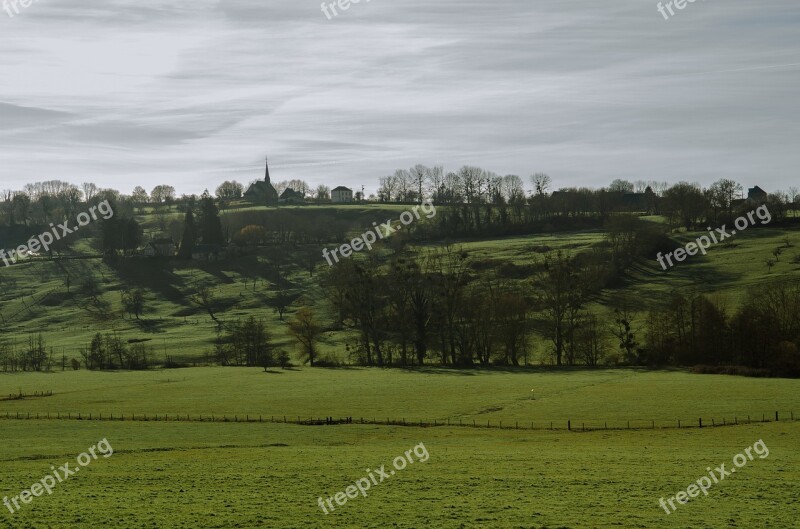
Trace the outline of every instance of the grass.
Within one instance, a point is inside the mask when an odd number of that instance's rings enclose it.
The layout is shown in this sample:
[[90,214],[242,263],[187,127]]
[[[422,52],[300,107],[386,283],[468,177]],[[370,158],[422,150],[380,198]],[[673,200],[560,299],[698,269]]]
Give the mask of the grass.
[[[15,495],[50,472],[50,465],[62,465],[105,437],[114,449],[112,457],[98,459],[56,488],[52,496],[36,498],[20,512],[0,514],[6,527],[197,527],[210,528],[253,527],[544,528],[691,527],[697,529],[729,527],[791,528],[800,515],[797,501],[800,463],[798,423],[776,423],[715,429],[623,432],[533,432],[439,428],[422,429],[362,426],[310,427],[283,425],[131,423],[71,423],[55,421],[2,421],[0,432],[0,481],[3,495]],[[726,462],[761,438],[770,450],[769,456],[753,462],[668,516],[658,504],[706,474],[706,467]],[[382,464],[391,469],[391,460],[423,442],[430,459],[413,464],[326,516],[317,505],[318,497],[331,497]]]
[[274,370],[266,373],[256,368],[193,368],[187,369],[113,373],[88,371],[0,375],[0,395],[53,391],[53,397],[0,401],[0,416],[30,413],[112,414],[189,414],[193,416],[285,416],[306,419],[326,416],[417,421],[500,423],[506,424],[556,421],[562,428],[568,420],[595,426],[611,420],[610,426],[623,426],[628,421],[674,425],[678,418],[693,426],[701,416],[708,425],[712,420],[772,417],[777,410],[785,415],[800,412],[799,381],[788,379],[761,379],[713,375],[696,375],[680,371],[652,371],[631,369],[562,371],[500,371],[427,369],[420,371],[385,370],[376,368]]

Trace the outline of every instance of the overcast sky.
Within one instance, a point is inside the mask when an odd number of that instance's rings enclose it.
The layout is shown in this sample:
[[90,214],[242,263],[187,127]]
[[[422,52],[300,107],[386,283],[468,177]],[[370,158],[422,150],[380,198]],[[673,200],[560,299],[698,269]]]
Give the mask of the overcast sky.
[[420,162],[453,170],[466,164],[526,178],[536,171],[550,174],[556,187],[579,185],[602,186],[615,178],[695,181],[706,185],[723,176],[771,190],[800,184],[800,2],[793,0],[698,0],[665,21],[652,0],[363,0],[328,21],[317,0],[37,0],[12,18],[0,10],[0,190],[42,180],[90,181],[128,193],[137,185],[172,184],[181,193],[199,193],[231,178],[244,183],[263,177],[263,158],[269,154],[273,180],[303,178],[311,184],[376,189],[378,178]]

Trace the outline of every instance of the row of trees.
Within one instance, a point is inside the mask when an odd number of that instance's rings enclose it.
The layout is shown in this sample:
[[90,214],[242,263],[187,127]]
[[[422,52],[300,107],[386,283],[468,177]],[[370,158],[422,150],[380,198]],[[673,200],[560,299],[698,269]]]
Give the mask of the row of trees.
[[9,343],[8,341],[0,342],[0,365],[4,371],[40,371],[49,370],[53,362],[53,352],[51,348],[48,355],[46,343],[41,333],[33,333],[28,336],[27,341],[19,345],[14,342]]
[[[631,365],[740,365],[786,375],[800,375],[800,283],[779,282],[753,289],[739,310],[729,311],[705,295],[673,293],[662,307],[648,312],[633,310],[634,303],[624,298],[612,301],[613,310],[591,309],[605,278],[614,273],[613,259],[604,251],[570,257],[558,251],[549,255],[531,270],[505,269],[494,275],[474,273],[481,267],[463,251],[448,247],[420,255],[396,254],[387,268],[372,260],[343,262],[334,266],[324,282],[328,296],[338,314],[337,327],[354,329],[360,338],[349,349],[353,361],[365,365],[391,366],[420,365],[428,363],[457,366],[528,363],[535,344],[544,338],[547,344],[543,360],[558,365],[598,365],[610,362]],[[518,275],[532,277],[523,282],[508,279]]]

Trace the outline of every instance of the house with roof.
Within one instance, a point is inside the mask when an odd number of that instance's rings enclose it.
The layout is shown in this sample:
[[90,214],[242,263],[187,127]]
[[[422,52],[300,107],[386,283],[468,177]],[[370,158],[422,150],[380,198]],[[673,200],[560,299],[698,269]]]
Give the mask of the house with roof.
[[224,257],[225,253],[221,245],[217,244],[197,244],[192,249],[192,260],[211,261],[216,261]]
[[762,203],[766,201],[769,195],[762,189],[758,186],[753,187],[748,189],[748,193],[747,200],[750,202]]
[[286,188],[279,198],[279,203],[292,204],[301,204],[305,202],[305,197],[303,193],[295,190],[291,188]]
[[172,257],[175,255],[176,245],[172,238],[158,238],[160,239],[155,239],[147,243],[141,253],[146,257],[154,258],[157,257]]
[[339,186],[331,191],[331,199],[332,203],[353,203],[353,191],[350,189],[343,186]]

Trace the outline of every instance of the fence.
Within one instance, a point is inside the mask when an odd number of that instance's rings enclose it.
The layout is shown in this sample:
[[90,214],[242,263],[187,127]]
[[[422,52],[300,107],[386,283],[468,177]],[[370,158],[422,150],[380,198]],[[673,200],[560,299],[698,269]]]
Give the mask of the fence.
[[299,416],[228,415],[202,414],[198,415],[184,414],[109,414],[61,412],[12,413],[0,414],[0,419],[13,420],[74,420],[107,421],[183,422],[246,423],[279,423],[312,426],[360,424],[370,425],[410,427],[461,427],[495,429],[589,431],[606,430],[629,430],[699,428],[707,428],[744,425],[756,423],[783,422],[795,421],[794,412],[776,412],[767,414],[704,418],[660,420],[652,419],[615,420],[607,421],[600,420],[574,421],[570,419],[525,421],[513,420],[509,421],[468,419],[442,419],[424,420],[352,417],[342,418],[306,418]]

